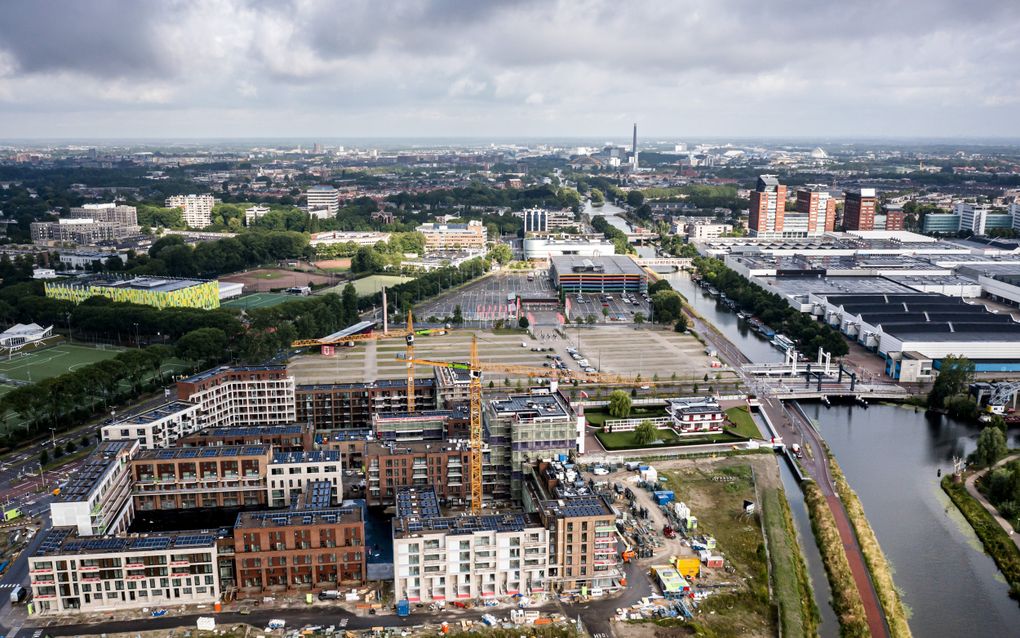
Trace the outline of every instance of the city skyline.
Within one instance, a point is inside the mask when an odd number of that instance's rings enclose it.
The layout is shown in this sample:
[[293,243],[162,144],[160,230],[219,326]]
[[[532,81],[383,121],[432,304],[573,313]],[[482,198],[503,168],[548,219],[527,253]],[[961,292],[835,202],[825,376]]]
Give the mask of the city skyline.
[[465,4],[453,2],[419,2],[385,6],[307,2],[285,5],[229,0],[208,3],[144,4],[106,0],[86,3],[16,2],[5,7],[0,30],[0,139],[95,138],[332,138],[349,136],[391,138],[612,137],[623,140],[636,120],[643,139],[679,137],[862,138],[1017,138],[1020,88],[1014,69],[1020,8],[1008,2],[986,2],[978,12],[947,2],[905,2],[894,7],[787,2],[765,6],[740,2],[650,4],[623,8],[604,2]]

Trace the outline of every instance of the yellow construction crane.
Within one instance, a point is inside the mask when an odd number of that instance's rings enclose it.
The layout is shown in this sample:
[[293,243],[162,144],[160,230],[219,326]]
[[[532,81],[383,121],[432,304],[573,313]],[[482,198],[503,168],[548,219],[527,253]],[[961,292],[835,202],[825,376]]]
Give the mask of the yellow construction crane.
[[340,344],[350,344],[394,338],[404,338],[406,346],[405,357],[409,362],[407,366],[407,390],[408,394],[407,403],[409,412],[413,412],[415,408],[415,398],[414,387],[415,375],[414,366],[411,362],[414,358],[414,341],[416,336],[445,335],[448,330],[444,328],[415,330],[413,326],[413,317],[412,312],[408,311],[406,328],[404,330],[385,332],[377,332],[353,335],[331,339],[324,338],[299,340],[292,342],[291,347],[326,346],[334,346]]
[[595,383],[632,385],[646,383],[641,380],[618,375],[528,366],[481,363],[478,358],[477,337],[473,334],[469,362],[459,362],[406,358],[409,368],[416,364],[421,365],[469,371],[470,421],[470,471],[471,513],[480,513],[483,499],[482,492],[482,441],[481,372],[491,372],[530,377],[528,378],[547,377],[553,380],[564,380]]

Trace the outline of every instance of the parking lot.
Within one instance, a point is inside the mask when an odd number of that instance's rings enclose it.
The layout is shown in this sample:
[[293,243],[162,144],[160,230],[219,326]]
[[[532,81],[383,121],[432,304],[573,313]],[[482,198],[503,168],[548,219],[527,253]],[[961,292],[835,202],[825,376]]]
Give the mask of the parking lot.
[[[490,326],[497,320],[516,319],[516,314],[510,315],[508,301],[511,296],[515,299],[519,296],[526,298],[555,298],[557,293],[552,287],[547,270],[533,271],[514,272],[506,271],[493,274],[439,299],[427,301],[418,306],[415,311],[417,316],[426,321],[432,317],[440,319],[453,316],[455,307],[459,305],[465,322],[471,323],[479,327]],[[527,280],[530,272],[536,273],[532,281]]]
[[578,319],[588,320],[589,316],[594,317],[596,322],[633,322],[635,316],[640,313],[647,319],[650,314],[650,307],[640,294],[634,293],[629,294],[630,302],[625,301],[620,293],[615,293],[604,295],[596,293],[586,293],[579,295],[572,293],[565,296],[569,320],[576,323]]

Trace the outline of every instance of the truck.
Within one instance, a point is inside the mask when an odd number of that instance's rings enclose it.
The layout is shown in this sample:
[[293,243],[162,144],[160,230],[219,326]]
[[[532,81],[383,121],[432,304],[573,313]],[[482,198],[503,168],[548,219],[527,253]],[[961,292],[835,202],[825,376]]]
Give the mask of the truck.
[[341,595],[338,590],[323,590],[318,595],[318,599],[321,601],[332,600],[336,600],[340,599]]
[[11,591],[10,596],[10,600],[11,604],[18,604],[25,601],[28,595],[27,590],[21,585],[16,585]]
[[797,458],[802,458],[803,453],[801,448],[799,444],[795,443],[791,445],[791,451],[793,455]]

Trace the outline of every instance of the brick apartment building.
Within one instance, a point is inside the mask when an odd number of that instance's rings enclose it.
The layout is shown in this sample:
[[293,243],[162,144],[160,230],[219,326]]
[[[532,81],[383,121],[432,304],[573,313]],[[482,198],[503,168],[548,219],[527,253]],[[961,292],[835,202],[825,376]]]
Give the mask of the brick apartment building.
[[202,372],[177,382],[178,400],[198,404],[200,417],[204,427],[267,425],[288,425],[298,421],[295,414],[295,386],[293,377],[288,376],[286,366],[273,366],[219,367]]
[[843,219],[843,228],[848,231],[856,230],[863,231],[875,230],[875,220],[877,204],[876,190],[872,188],[861,188],[845,192]]
[[[301,385],[295,388],[296,415],[290,420],[305,423],[311,423],[316,430],[345,430],[371,428],[373,414],[407,412],[407,380],[380,380],[366,383]],[[435,382],[433,378],[415,379],[415,406],[417,410],[436,410]]]

